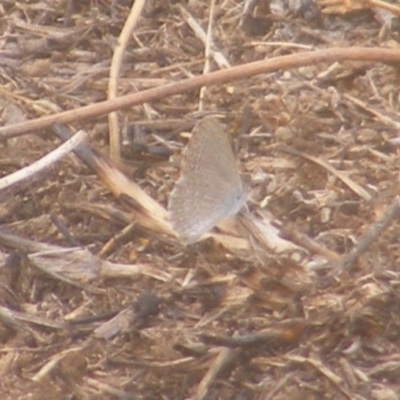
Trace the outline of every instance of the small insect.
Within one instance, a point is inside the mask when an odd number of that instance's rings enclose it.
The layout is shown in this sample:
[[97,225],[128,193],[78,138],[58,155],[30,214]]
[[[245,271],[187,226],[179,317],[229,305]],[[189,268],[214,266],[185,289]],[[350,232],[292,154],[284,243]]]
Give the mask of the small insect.
[[203,234],[209,231],[223,219],[235,215],[241,208],[245,201],[246,194],[228,135],[216,118],[209,116],[201,120],[196,126],[183,157],[180,177],[171,194],[168,207],[173,228],[184,242],[188,244],[196,241]]

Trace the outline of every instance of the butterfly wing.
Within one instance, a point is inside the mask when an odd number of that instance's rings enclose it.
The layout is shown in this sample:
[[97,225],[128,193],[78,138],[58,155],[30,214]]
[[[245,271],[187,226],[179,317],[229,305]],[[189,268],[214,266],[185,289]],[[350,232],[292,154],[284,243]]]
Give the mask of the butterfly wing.
[[240,208],[244,201],[244,193],[236,162],[231,146],[228,135],[217,120],[212,117],[207,117],[198,123],[186,149],[182,163],[181,175],[171,195],[169,204],[170,218],[174,229],[185,242],[190,243],[196,241],[199,236],[213,228],[221,219],[235,214]]

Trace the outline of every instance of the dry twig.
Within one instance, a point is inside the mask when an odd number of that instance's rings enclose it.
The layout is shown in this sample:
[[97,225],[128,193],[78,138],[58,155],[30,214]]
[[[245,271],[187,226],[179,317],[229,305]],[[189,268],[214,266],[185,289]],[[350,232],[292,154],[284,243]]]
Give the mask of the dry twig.
[[27,179],[33,179],[34,176],[46,169],[68,154],[85,141],[88,137],[87,133],[83,131],[79,131],[73,136],[62,144],[56,149],[49,153],[41,159],[22,169],[0,179],[0,191]]
[[22,135],[33,131],[37,131],[56,123],[67,123],[76,122],[96,117],[118,110],[149,102],[192,90],[198,89],[203,86],[226,83],[235,80],[248,78],[263,73],[269,73],[282,69],[296,68],[321,62],[326,62],[350,60],[400,63],[400,53],[396,50],[376,48],[351,47],[353,48],[333,48],[277,57],[272,59],[254,62],[203,75],[129,95],[72,110],[66,111],[53,115],[43,117],[23,123],[8,126],[0,127],[0,139],[4,139]]
[[[108,100],[111,101],[117,97],[117,85],[123,59],[124,52],[130,37],[137,24],[143,8],[147,0],[138,0],[133,2],[131,10],[119,37],[117,43],[114,53],[111,65],[109,82],[108,87]],[[120,130],[118,122],[118,118],[117,113],[113,112],[108,115],[109,125],[110,149],[110,157],[117,165],[120,163],[121,151],[121,147]]]
[[398,219],[400,215],[400,197],[397,196],[392,202],[381,219],[371,226],[369,230],[359,238],[357,245],[347,254],[344,255],[339,263],[332,272],[332,275],[339,270],[345,270],[350,271],[355,268],[354,262],[361,254],[365,252],[372,243],[379,238],[382,233]]

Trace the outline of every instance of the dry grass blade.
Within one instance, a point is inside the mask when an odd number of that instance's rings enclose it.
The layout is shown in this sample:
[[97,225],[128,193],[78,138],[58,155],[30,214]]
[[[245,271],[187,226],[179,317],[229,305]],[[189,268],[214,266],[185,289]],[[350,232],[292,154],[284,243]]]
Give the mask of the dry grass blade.
[[[78,156],[95,171],[113,194],[118,197],[122,195],[126,195],[133,199],[141,208],[144,212],[156,222],[162,232],[174,236],[173,232],[166,221],[167,213],[163,207],[144,192],[140,187],[130,180],[109,161],[99,155],[95,154],[87,147],[81,147],[75,150]],[[57,124],[54,128],[56,133],[65,140],[71,135],[70,131],[65,127]]]
[[[396,121],[395,119],[385,115],[381,112],[379,112],[376,108],[370,107],[364,102],[350,95],[346,94],[345,93],[344,97],[346,100],[352,103],[366,111],[371,114],[375,116],[378,120],[382,121],[385,125],[391,126],[399,131],[400,127],[400,121]],[[396,115],[397,119],[400,120],[400,115],[398,114]]]
[[349,187],[355,193],[363,199],[368,202],[372,200],[372,196],[363,188],[343,173],[337,170],[326,162],[316,157],[303,153],[297,151],[293,149],[285,149],[281,148],[276,150],[304,158],[320,166],[339,179]]

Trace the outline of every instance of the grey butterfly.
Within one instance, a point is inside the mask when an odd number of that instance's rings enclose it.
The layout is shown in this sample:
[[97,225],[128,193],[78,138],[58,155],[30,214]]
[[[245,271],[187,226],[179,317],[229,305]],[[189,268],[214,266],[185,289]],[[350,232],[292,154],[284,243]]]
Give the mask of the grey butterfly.
[[180,177],[171,194],[168,207],[170,215],[170,220],[174,229],[185,243],[193,243],[204,233],[208,232],[222,219],[235,215],[243,205],[246,195],[229,139],[228,135],[216,118],[209,116],[201,120],[196,126],[183,157]]

